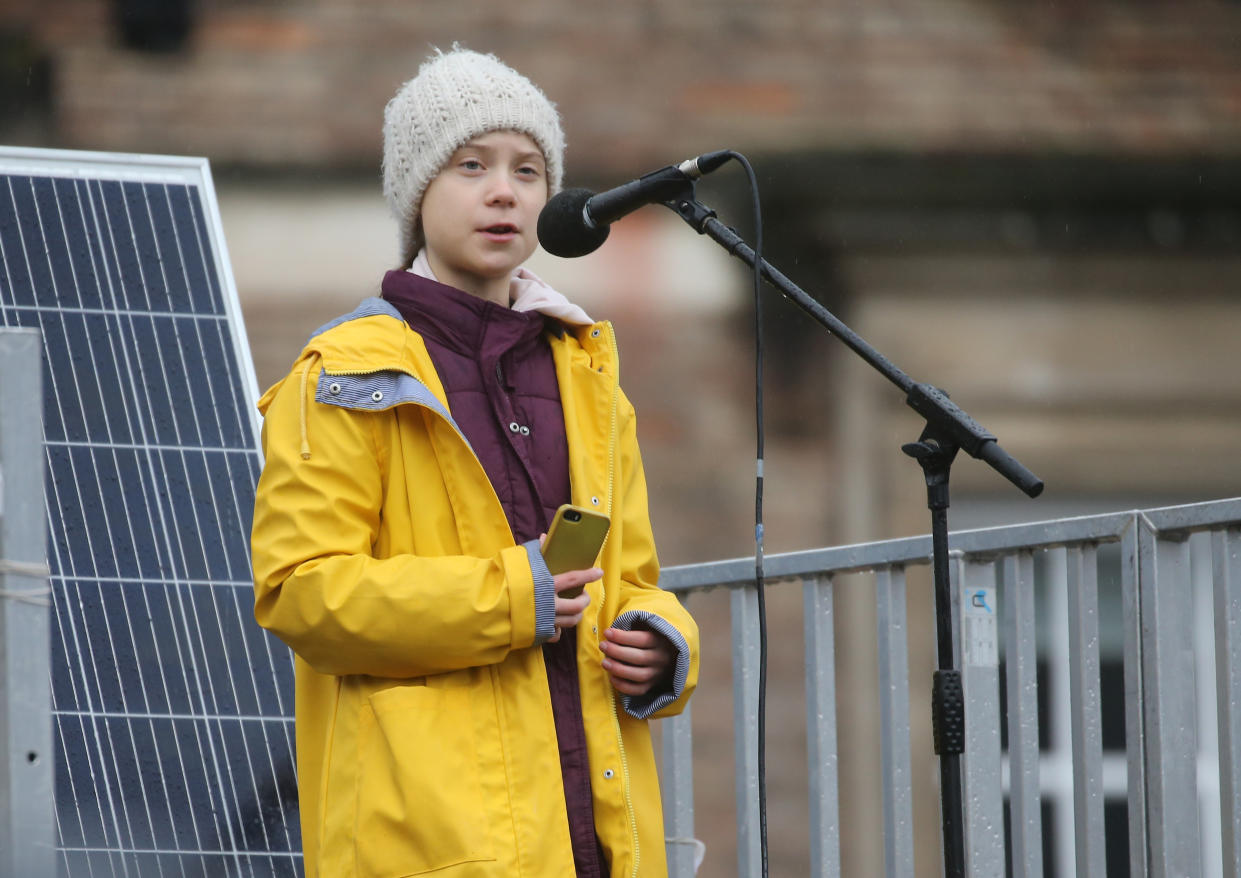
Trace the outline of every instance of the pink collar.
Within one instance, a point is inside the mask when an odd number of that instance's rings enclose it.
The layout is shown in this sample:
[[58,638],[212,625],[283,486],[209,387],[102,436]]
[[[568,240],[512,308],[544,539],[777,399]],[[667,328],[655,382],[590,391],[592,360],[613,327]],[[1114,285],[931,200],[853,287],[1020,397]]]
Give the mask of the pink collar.
[[[573,303],[528,269],[520,267],[513,273],[510,283],[510,307],[516,311],[535,311],[560,320],[568,324],[589,326],[595,322],[581,307]],[[424,248],[418,254],[408,271],[416,275],[439,282],[431,268]]]

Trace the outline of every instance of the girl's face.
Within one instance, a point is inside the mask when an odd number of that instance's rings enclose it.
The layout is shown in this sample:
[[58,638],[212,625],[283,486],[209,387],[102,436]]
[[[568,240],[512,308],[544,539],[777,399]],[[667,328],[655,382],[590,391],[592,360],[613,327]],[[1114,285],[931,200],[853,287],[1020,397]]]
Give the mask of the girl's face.
[[420,213],[428,259],[438,280],[507,306],[509,279],[513,271],[529,257],[537,245],[537,219],[549,196],[545,160],[541,151],[528,135],[512,131],[493,131],[475,138],[458,149],[424,192]]

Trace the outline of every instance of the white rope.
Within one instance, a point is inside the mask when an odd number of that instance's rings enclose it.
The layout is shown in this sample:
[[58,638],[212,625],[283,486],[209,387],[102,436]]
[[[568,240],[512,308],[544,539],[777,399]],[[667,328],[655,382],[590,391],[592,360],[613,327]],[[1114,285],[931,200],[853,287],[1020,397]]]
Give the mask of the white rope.
[[12,574],[37,578],[46,578],[50,576],[50,570],[46,563],[40,562],[24,562],[8,560],[0,558],[0,575],[7,574]]
[[[50,599],[51,590],[50,585],[42,588],[30,589],[0,589],[0,599],[11,600],[37,606],[49,607],[53,604]],[[48,565],[40,562],[24,562],[0,559],[0,575],[13,575],[45,579],[51,574]]]

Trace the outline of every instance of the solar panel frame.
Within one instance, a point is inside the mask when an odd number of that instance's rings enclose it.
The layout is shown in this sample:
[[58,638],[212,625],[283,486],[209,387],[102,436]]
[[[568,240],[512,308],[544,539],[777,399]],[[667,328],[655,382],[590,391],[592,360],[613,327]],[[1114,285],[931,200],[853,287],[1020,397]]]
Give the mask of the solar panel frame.
[[[256,379],[207,159],[0,147],[0,325],[36,325],[43,331],[49,549],[54,605],[52,700],[57,742],[57,845],[65,875],[166,876],[295,874],[300,856],[292,748],[291,659],[253,620],[248,534],[260,458]],[[81,224],[65,219],[76,208]]]

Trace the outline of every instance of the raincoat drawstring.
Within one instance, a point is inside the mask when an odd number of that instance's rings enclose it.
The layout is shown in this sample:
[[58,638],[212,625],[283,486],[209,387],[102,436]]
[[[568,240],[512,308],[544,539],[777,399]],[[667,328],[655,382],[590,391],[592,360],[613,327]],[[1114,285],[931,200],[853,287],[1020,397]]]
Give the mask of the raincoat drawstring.
[[307,389],[309,374],[313,365],[319,358],[317,354],[308,358],[302,372],[300,384],[300,435],[301,441],[300,452],[302,459],[308,460],[311,455],[308,439],[307,414]]

